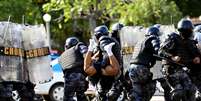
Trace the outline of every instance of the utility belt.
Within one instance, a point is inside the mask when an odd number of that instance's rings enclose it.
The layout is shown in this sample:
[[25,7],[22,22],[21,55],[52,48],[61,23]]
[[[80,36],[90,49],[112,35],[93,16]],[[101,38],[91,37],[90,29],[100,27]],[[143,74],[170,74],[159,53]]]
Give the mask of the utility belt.
[[45,56],[50,54],[49,49],[49,47],[36,48],[36,49],[25,50],[21,48],[9,47],[0,47],[0,55],[5,56],[14,56],[26,58],[33,58],[38,57]]
[[82,66],[78,66],[80,67],[76,67],[69,69],[67,69],[63,70],[63,71],[65,75],[68,74],[66,75],[73,73],[81,73],[85,75],[86,77],[86,73],[84,71]]

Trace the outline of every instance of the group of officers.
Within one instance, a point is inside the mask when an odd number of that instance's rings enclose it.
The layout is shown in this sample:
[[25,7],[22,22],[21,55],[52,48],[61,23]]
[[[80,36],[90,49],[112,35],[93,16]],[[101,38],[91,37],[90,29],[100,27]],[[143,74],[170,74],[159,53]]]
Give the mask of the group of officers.
[[[165,101],[201,101],[200,91],[201,91],[201,62],[200,58],[201,56],[198,42],[201,38],[199,40],[199,35],[194,35],[194,27],[191,21],[187,19],[181,19],[178,23],[177,29],[179,33],[173,32],[168,34],[165,40],[161,43],[160,36],[160,26],[156,25],[148,28],[145,34],[145,38],[136,44],[134,50],[128,69],[125,74],[123,64],[119,33],[124,26],[123,24],[117,23],[112,26],[112,31],[110,34],[106,25],[97,26],[94,30],[94,36],[89,41],[89,46],[81,42],[75,37],[68,37],[65,44],[65,50],[59,58],[59,64],[61,64],[64,74],[65,81],[64,84],[64,97],[63,101],[75,101],[75,96],[78,101],[88,101],[85,92],[88,88],[88,83],[91,83],[96,89],[96,101],[116,101],[123,93],[124,95],[122,101],[150,101],[155,92],[157,80],[161,85],[164,90],[164,95]],[[9,89],[15,87],[18,91],[21,97],[21,101],[34,101],[33,96],[34,93],[33,88],[35,86],[28,82],[28,83],[16,86],[2,83],[0,85],[0,101],[12,101],[10,95]],[[161,71],[164,77],[153,79],[153,74],[150,70],[156,63],[156,61],[161,61],[162,64]],[[195,31],[201,31],[201,26]],[[29,94],[31,91],[33,94]]]
[[[87,90],[89,81],[96,89],[96,101],[116,101],[125,90],[126,92],[123,101],[150,101],[155,92],[156,86],[156,81],[160,82],[162,87],[164,90],[164,95],[165,101],[201,101],[200,97],[201,83],[201,73],[200,56],[201,56],[198,44],[198,39],[192,37],[200,35],[194,35],[194,27],[191,21],[187,19],[181,19],[178,23],[177,27],[178,33],[174,32],[167,35],[165,41],[161,42],[160,37],[160,26],[156,25],[148,28],[145,34],[145,39],[144,39],[136,44],[128,69],[125,74],[122,60],[120,40],[119,33],[124,26],[123,24],[117,23],[112,26],[112,31],[113,32],[109,33],[108,28],[104,25],[99,26],[94,29],[94,35],[89,41],[88,47],[83,43],[79,41],[76,37],[67,38],[65,46],[65,52],[60,56],[59,62],[63,68],[65,77],[64,92],[64,101],[74,101],[74,98],[76,95],[77,101],[88,101],[84,93]],[[153,79],[153,74],[150,70],[156,63],[156,61],[161,61],[162,64],[161,71],[163,75],[161,78]]]

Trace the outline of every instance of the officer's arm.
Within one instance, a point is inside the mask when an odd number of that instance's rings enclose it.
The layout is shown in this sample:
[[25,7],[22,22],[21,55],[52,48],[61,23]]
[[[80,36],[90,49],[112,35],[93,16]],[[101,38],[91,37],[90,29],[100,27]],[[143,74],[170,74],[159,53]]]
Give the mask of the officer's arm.
[[93,66],[92,63],[92,59],[91,55],[92,57],[92,52],[90,51],[89,50],[86,54],[84,61],[84,70],[89,76],[93,76],[96,72],[96,70]]
[[114,76],[118,74],[120,70],[120,66],[119,63],[114,55],[110,56],[109,55],[109,59],[110,65],[108,65],[103,69],[102,70],[102,74],[108,76]]
[[173,56],[170,52],[170,49],[171,51],[174,47],[174,44],[172,40],[168,39],[165,40],[165,41],[161,43],[161,45],[159,49],[158,55],[166,58],[171,58]]
[[107,53],[109,57],[109,65],[107,65],[103,70],[102,68],[102,73],[103,75],[114,76],[118,74],[120,70],[120,65],[118,59],[117,61],[117,56],[116,58],[114,54],[115,54],[117,53],[113,53],[112,50],[113,45],[115,45],[115,43],[113,42],[109,44],[104,47],[104,49]]
[[94,47],[95,41],[92,39],[90,39],[89,42],[88,50],[84,59],[84,71],[90,76],[92,76],[97,73],[96,68],[94,68],[92,58],[92,53],[94,49]]
[[194,57],[198,57],[197,56],[199,57],[200,56],[200,52],[197,46],[198,42],[199,41],[193,40],[192,39],[192,44],[188,44],[188,46]]
[[196,44],[198,44],[198,42],[196,41],[191,40],[193,41],[192,44],[188,45],[190,50],[191,51],[194,58],[192,62],[195,64],[200,64],[200,58],[201,54]]
[[160,46],[160,40],[158,38],[154,38],[151,42],[152,44],[153,49],[154,47],[154,53],[157,54],[158,54],[158,53]]

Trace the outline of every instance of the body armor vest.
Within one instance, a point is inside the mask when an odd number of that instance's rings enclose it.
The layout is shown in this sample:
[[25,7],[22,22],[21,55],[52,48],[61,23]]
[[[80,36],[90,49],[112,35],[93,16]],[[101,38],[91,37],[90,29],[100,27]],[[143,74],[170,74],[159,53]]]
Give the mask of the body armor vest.
[[156,61],[156,58],[153,56],[154,52],[155,54],[154,49],[151,42],[153,38],[156,38],[152,36],[149,36],[145,38],[146,39],[142,41],[137,43],[134,49],[133,55],[130,62],[131,64],[135,64],[144,65],[150,67],[154,65]]
[[178,62],[185,65],[189,65],[192,64],[192,60],[197,56],[199,56],[199,53],[197,47],[196,49],[196,45],[194,41],[189,39],[182,40],[181,38],[177,40],[176,39],[174,46],[174,47],[170,52],[171,54],[177,56],[181,57],[181,60]]
[[84,60],[82,55],[79,51],[77,47],[78,47],[78,43],[77,45],[70,48],[65,51],[60,57],[59,62],[61,65],[63,70],[68,69],[75,68],[81,66],[83,66],[83,60]]

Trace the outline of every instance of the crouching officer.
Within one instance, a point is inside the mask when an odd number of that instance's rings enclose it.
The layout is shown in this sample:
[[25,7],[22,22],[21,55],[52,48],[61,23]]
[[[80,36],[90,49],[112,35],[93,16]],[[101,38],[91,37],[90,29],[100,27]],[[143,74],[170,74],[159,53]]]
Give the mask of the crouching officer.
[[59,63],[61,64],[64,74],[65,81],[64,86],[64,100],[62,101],[76,101],[72,98],[74,98],[76,92],[77,101],[87,101],[86,97],[84,93],[87,90],[88,86],[88,82],[85,80],[86,76],[84,73],[83,66],[84,59],[84,55],[87,51],[87,47],[75,37],[69,37],[71,38],[67,38],[65,45],[65,50],[62,54],[59,59]]
[[[88,50],[84,63],[84,68],[85,72],[89,75],[89,78],[93,85],[95,85],[98,94],[97,95],[97,101],[106,101],[108,100],[106,95],[111,88],[114,81],[115,76],[120,72],[120,68],[121,62],[120,57],[121,59],[120,50],[120,46],[118,42],[114,39],[108,36],[108,28],[104,25],[103,25],[95,28],[94,32],[94,38],[96,40],[91,39],[90,38],[90,43],[88,49]],[[95,52],[94,51],[94,47],[95,43],[96,44],[98,45],[96,50],[98,50]],[[93,54],[93,52],[95,53],[96,54]]]
[[134,52],[130,63],[131,63],[130,67],[129,68],[129,76],[131,80],[132,84],[132,88],[131,95],[129,95],[131,101],[149,101],[155,92],[156,82],[152,80],[153,75],[150,70],[150,68],[154,66],[156,62],[157,57],[154,57],[154,54],[158,54],[158,51],[160,47],[159,33],[159,29],[156,27],[150,27],[147,31],[145,35],[145,39],[141,42],[137,43],[135,47],[135,51]]

